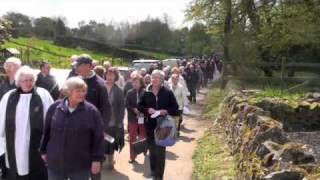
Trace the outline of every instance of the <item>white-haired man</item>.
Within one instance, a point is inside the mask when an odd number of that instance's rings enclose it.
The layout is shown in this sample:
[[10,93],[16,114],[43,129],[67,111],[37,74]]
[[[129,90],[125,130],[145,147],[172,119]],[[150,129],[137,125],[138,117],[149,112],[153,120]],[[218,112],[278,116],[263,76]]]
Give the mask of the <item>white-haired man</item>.
[[4,66],[5,74],[6,76],[4,80],[0,85],[0,101],[4,94],[10,90],[15,88],[15,75],[17,71],[21,66],[21,60],[15,57],[10,57],[5,61]]

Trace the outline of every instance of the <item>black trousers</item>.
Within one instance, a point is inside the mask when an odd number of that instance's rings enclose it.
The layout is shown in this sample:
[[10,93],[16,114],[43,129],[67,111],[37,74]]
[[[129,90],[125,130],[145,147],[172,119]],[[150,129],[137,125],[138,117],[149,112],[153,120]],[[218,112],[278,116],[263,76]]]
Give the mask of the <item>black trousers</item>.
[[196,103],[196,85],[190,85],[189,84],[188,89],[190,93],[190,96],[188,97],[190,102],[192,102]]
[[7,170],[5,162],[5,155],[4,154],[0,156],[0,166],[2,174],[1,173],[1,178],[5,178],[6,176],[6,172]]
[[12,170],[11,172],[9,168],[7,172],[7,177],[3,179],[6,180],[47,180],[48,178],[48,176],[46,168],[44,168],[38,171],[32,172],[27,175],[23,176],[20,176],[12,173]]
[[149,151],[150,155],[149,156],[150,162],[150,166],[151,172],[154,177],[155,180],[162,180],[163,178],[165,167],[166,152],[166,148],[161,146],[156,145],[155,142],[150,142],[149,145]]

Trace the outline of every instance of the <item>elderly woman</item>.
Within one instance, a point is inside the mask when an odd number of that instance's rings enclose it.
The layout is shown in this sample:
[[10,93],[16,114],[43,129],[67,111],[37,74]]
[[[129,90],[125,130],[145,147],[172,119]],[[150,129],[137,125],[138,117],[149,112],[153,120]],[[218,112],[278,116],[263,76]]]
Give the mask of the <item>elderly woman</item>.
[[40,149],[43,160],[47,163],[49,180],[63,180],[67,179],[74,180],[89,180],[90,174],[98,174],[101,169],[101,163],[103,159],[103,143],[104,139],[103,134],[103,122],[100,114],[96,107],[85,100],[87,89],[86,83],[78,77],[71,77],[64,83],[63,90],[66,96],[65,98],[56,102],[49,108],[46,119],[43,138]]
[[129,90],[126,97],[126,104],[128,115],[128,128],[129,136],[130,142],[129,140],[130,146],[130,159],[129,163],[134,163],[135,161],[136,156],[137,156],[133,149],[133,148],[132,144],[137,141],[137,137],[142,138],[146,137],[145,136],[144,119],[143,120],[144,117],[142,113],[138,111],[138,104],[144,92],[144,86],[143,77],[137,74],[136,74],[132,76],[132,81],[133,89]]
[[106,73],[106,86],[108,93],[109,103],[111,107],[111,117],[110,119],[105,125],[106,132],[115,138],[115,142],[112,143],[106,142],[106,146],[105,153],[107,154],[107,158],[108,168],[112,170],[113,168],[114,170],[114,161],[113,154],[114,156],[114,151],[121,151],[124,145],[124,126],[123,122],[125,110],[125,105],[123,91],[117,86],[115,82],[119,79],[119,73],[117,69],[118,68],[110,67]]
[[5,151],[6,155],[6,165],[8,169],[8,179],[12,180],[21,179],[47,179],[47,173],[45,165],[38,150],[40,145],[44,123],[45,116],[49,107],[54,102],[47,90],[35,87],[36,77],[37,77],[34,70],[27,66],[23,66],[16,72],[15,81],[17,88],[10,91],[5,94],[0,102],[0,137],[1,145],[1,149]]
[[155,178],[153,179],[159,180],[163,179],[163,177],[165,166],[165,162],[166,148],[155,144],[154,135],[154,131],[157,126],[157,119],[151,117],[156,111],[160,111],[160,115],[164,116],[167,115],[175,116],[178,115],[178,111],[179,107],[177,103],[176,99],[172,91],[168,89],[163,86],[164,80],[164,73],[159,70],[154,70],[151,75],[151,85],[147,87],[146,91],[139,102],[138,111],[143,112],[146,119],[145,128],[146,128],[147,140],[149,144],[150,157],[150,161],[151,175]]
[[182,115],[184,106],[188,104],[187,95],[188,95],[185,89],[182,84],[179,83],[179,81],[180,79],[178,74],[172,74],[171,77],[171,83],[169,84],[169,88],[174,94],[176,99],[179,106],[179,114],[178,118],[175,118],[176,122],[177,130],[177,136],[179,136],[180,131],[180,127],[183,120],[183,116]]

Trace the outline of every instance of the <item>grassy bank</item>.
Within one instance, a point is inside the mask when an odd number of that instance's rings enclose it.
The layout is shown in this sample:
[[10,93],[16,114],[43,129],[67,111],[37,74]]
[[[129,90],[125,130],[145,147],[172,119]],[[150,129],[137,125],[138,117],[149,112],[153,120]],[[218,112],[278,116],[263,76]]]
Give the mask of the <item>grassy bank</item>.
[[[196,150],[193,156],[194,167],[193,174],[193,179],[202,180],[207,180],[211,179],[218,180],[228,180],[234,179],[236,174],[235,169],[235,165],[233,157],[230,154],[229,148],[225,141],[224,134],[223,130],[217,126],[213,125],[207,131],[203,137],[198,141],[198,145]],[[203,114],[204,118],[212,122],[217,116],[222,102],[227,93],[217,88],[212,88],[208,93],[207,98],[208,98],[206,107]]]
[[[77,49],[67,48],[55,45],[52,41],[43,40],[32,38],[19,38],[15,39],[11,39],[11,42],[7,42],[0,47],[3,48],[15,48],[22,53],[22,59],[25,63],[29,64],[33,61],[40,61],[44,60],[48,61],[53,64],[54,67],[61,68],[70,68],[70,61],[69,59],[71,55],[76,54],[84,54],[82,53],[90,54],[95,60],[101,61],[104,59],[113,59],[111,55],[104,53],[100,52],[96,52],[83,49]],[[121,59],[114,59],[115,64],[119,64]]]
[[[12,39],[4,44],[0,46],[0,48],[15,48],[22,53],[22,60],[27,64],[32,64],[32,62],[46,60],[53,64],[54,67],[61,68],[69,68],[70,64],[69,59],[71,55],[76,54],[83,54],[83,53],[91,55],[95,59],[99,61],[107,60],[112,61],[114,65],[121,65],[125,66],[129,64],[125,62],[118,58],[114,57],[110,54],[103,52],[92,51],[90,50],[78,48],[70,48],[59,46],[54,44],[53,41],[43,40],[35,38],[25,38],[19,37],[21,38]],[[163,53],[148,51],[128,49],[122,49],[129,52],[135,52],[140,53],[142,57],[147,56],[152,56],[158,59],[170,58],[172,56],[167,54]]]

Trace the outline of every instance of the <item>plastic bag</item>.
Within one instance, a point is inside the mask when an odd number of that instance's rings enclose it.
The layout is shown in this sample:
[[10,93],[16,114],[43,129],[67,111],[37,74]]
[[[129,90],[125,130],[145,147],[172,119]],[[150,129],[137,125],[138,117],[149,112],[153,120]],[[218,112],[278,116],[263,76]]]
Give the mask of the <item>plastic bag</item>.
[[176,129],[174,120],[171,116],[167,115],[168,116],[161,116],[157,118],[157,124],[158,124],[154,132],[155,139],[155,143],[160,146],[166,147],[169,146],[173,146],[176,142]]

